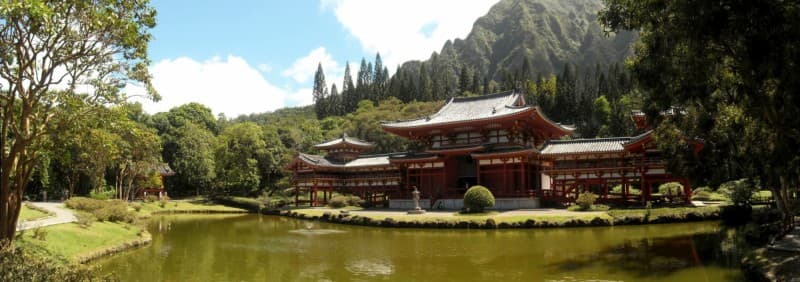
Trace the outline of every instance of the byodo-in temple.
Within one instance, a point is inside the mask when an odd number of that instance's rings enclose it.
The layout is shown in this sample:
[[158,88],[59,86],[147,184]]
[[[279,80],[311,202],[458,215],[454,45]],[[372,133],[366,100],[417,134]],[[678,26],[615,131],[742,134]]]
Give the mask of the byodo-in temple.
[[[600,202],[628,202],[645,201],[664,196],[653,193],[660,183],[680,182],[684,188],[682,199],[688,201],[691,189],[687,180],[668,173],[649,131],[634,137],[561,140],[572,133],[574,128],[550,121],[538,107],[526,105],[521,94],[512,91],[483,96],[451,98],[436,114],[413,120],[383,123],[382,127],[386,132],[407,138],[426,149],[416,152],[404,152],[376,155],[362,154],[374,147],[371,143],[344,135],[315,147],[328,153],[323,156],[300,153],[288,167],[292,172],[297,194],[308,193],[308,204],[315,206],[326,204],[334,192],[355,194],[371,204],[405,209],[413,207],[411,192],[416,187],[421,193],[420,206],[424,208],[439,208],[458,209],[463,206],[463,194],[472,185],[482,185],[491,190],[495,197],[497,209],[536,208],[544,202],[563,204],[574,201],[581,192],[590,191],[600,196]],[[632,187],[642,190],[636,195],[630,193]],[[635,116],[634,120],[639,123],[642,116]]]

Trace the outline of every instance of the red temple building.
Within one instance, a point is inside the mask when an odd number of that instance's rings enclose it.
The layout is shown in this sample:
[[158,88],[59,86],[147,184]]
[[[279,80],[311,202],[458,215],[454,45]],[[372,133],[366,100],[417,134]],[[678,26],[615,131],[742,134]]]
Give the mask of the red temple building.
[[[526,105],[521,94],[511,91],[483,96],[451,98],[436,114],[413,120],[382,123],[386,132],[406,138],[426,148],[418,152],[406,152],[377,155],[361,155],[374,144],[346,136],[315,146],[328,153],[324,156],[299,154],[287,168],[293,171],[293,179],[298,195],[308,192],[309,204],[313,206],[325,204],[333,191],[356,194],[373,204],[384,204],[391,208],[406,209],[413,208],[410,192],[416,187],[421,193],[420,206],[424,208],[439,208],[458,209],[463,206],[462,198],[466,190],[473,185],[481,185],[490,189],[496,198],[495,209],[538,208],[543,201],[558,203],[572,202],[580,192],[591,191],[599,195],[602,201],[647,201],[654,197],[652,190],[662,183],[677,181],[684,185],[684,195],[690,194],[687,180],[669,175],[659,154],[653,145],[650,131],[635,137],[560,140],[572,134],[574,128],[551,121],[536,107]],[[639,195],[630,194],[631,187],[644,188]],[[611,188],[619,184],[618,192]]]

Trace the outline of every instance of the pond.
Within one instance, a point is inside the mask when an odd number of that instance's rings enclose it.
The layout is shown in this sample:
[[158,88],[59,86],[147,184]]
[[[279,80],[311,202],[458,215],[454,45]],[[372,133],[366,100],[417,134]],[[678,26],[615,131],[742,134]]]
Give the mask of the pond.
[[341,281],[345,280],[438,281],[583,281],[587,280],[620,281],[743,281],[738,265],[740,249],[735,232],[724,230],[715,222],[630,226],[540,229],[478,230],[400,229],[341,225],[262,215],[176,215],[154,217],[148,225],[154,241],[147,246],[95,262],[103,273],[114,273],[124,281]]

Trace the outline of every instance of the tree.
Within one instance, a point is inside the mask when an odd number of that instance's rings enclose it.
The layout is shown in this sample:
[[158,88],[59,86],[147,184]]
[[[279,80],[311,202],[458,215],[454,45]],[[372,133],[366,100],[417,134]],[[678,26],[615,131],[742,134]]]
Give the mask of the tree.
[[593,114],[593,118],[592,127],[597,130],[595,134],[602,136],[608,136],[608,124],[610,120],[612,112],[611,107],[608,101],[605,96],[601,96],[594,100],[593,107],[594,111]]
[[116,166],[116,194],[119,199],[127,201],[136,195],[140,188],[153,188],[151,187],[138,187],[134,185],[136,179],[151,177],[161,163],[161,157],[160,153],[161,145],[161,141],[154,130],[143,125],[132,121],[121,122],[117,128],[120,143],[119,148],[120,153],[119,160]]
[[325,76],[322,68],[321,63],[318,63],[318,67],[315,73],[314,78],[314,82],[312,90],[312,94],[313,100],[315,104],[314,106],[317,117],[320,119],[327,115],[325,111],[326,106],[324,101],[326,92],[327,85],[325,81]]
[[234,124],[224,130],[219,137],[219,143],[215,155],[217,162],[216,168],[217,180],[223,193],[242,196],[255,194],[259,187],[261,179],[259,171],[259,167],[258,160],[264,152],[266,145],[264,141],[262,129],[256,124],[251,122],[244,122]]
[[[60,117],[54,112],[54,108],[70,99],[82,99],[92,104],[109,104],[118,103],[125,97],[119,90],[128,82],[140,82],[149,97],[158,98],[150,82],[148,71],[147,44],[151,37],[148,30],[155,26],[155,12],[146,1],[121,0],[117,1],[86,1],[72,0],[56,1],[32,0],[23,2],[11,1],[0,3],[0,77],[4,81],[0,93],[0,136],[0,148],[5,148],[0,154],[0,241],[13,239],[22,199],[23,190],[31,176],[38,155],[37,150],[45,134],[62,129],[53,126]],[[92,86],[91,94],[78,96],[75,92],[79,84]],[[54,85],[68,85],[64,91],[54,91]]]
[[[800,184],[800,161],[796,149],[800,143],[800,118],[800,102],[797,95],[800,91],[800,40],[800,5],[793,1],[768,0],[762,1],[665,1],[650,0],[642,1],[606,0],[606,6],[601,12],[599,18],[609,31],[626,30],[640,30],[640,42],[631,65],[632,73],[645,96],[648,119],[658,123],[657,134],[666,146],[672,146],[672,161],[682,163],[683,168],[697,162],[692,155],[678,155],[674,144],[686,145],[679,133],[708,140],[704,150],[731,148],[724,143],[735,145],[735,150],[713,154],[715,158],[729,164],[735,174],[752,179],[772,189],[778,208],[782,212],[786,225],[793,222],[788,190]],[[678,106],[677,114],[662,117],[659,113]],[[713,137],[725,137],[721,148]]]
[[216,145],[216,137],[209,131],[192,123],[189,123],[179,128],[176,133],[177,137],[175,141],[177,146],[172,167],[176,173],[176,178],[179,178],[180,182],[187,184],[188,188],[194,188],[195,195],[199,195],[203,191],[210,188],[216,176],[214,152]]

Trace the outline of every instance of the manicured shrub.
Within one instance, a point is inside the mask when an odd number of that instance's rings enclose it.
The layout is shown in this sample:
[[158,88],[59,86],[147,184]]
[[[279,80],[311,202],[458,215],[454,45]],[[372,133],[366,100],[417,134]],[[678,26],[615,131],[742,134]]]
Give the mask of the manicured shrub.
[[78,212],[75,214],[77,222],[76,220],[76,222],[80,227],[84,228],[88,228],[95,222],[96,218],[92,214],[85,212]]
[[149,203],[155,202],[159,200],[158,196],[154,195],[148,195],[144,198],[144,202]]
[[347,206],[348,205],[349,197],[345,196],[336,196],[334,197],[328,201],[328,206],[331,208],[342,208]]
[[352,195],[347,197],[347,205],[350,206],[359,207],[357,206],[362,206],[364,202],[361,198],[357,196]]
[[703,186],[701,187],[695,188],[693,191],[693,193],[706,192],[710,193],[714,191],[709,187],[707,186]]
[[664,195],[675,196],[683,195],[683,185],[677,182],[669,182],[663,184],[659,186],[658,190],[660,194]]
[[68,208],[91,213],[98,221],[125,222],[132,222],[135,216],[128,210],[128,206],[125,202],[118,200],[100,200],[78,197],[74,197],[64,202]]
[[587,211],[591,209],[593,204],[597,200],[598,196],[596,194],[589,192],[585,192],[580,194],[576,200],[576,204],[580,207],[580,210]]
[[702,191],[697,191],[693,192],[692,200],[703,201],[707,201],[711,199],[712,192],[704,191],[700,190]]
[[495,199],[493,195],[490,190],[483,186],[476,185],[468,189],[464,195],[464,206],[467,210],[467,212],[482,212],[485,208],[489,208],[495,206]]

